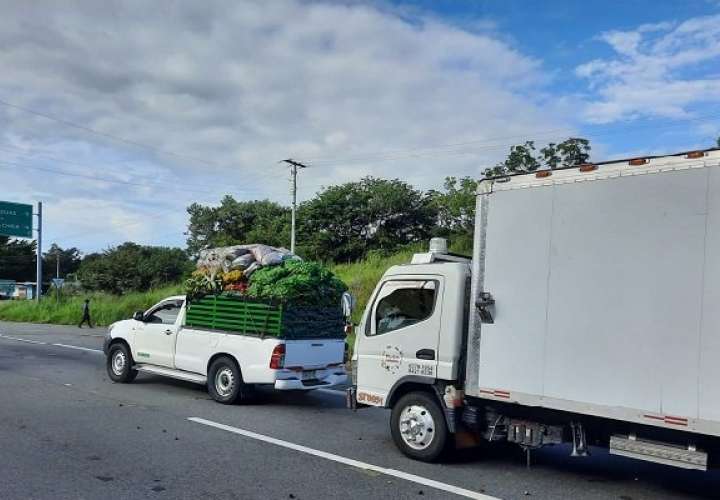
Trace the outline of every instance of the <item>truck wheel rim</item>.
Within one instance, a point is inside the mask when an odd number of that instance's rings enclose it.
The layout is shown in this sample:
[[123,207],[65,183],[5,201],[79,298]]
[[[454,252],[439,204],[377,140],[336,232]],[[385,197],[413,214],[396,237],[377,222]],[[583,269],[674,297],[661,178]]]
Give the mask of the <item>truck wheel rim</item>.
[[126,356],[122,351],[118,350],[113,354],[112,361],[112,369],[114,374],[118,375],[122,375],[126,365]]
[[232,370],[228,367],[224,367],[219,370],[216,374],[215,379],[215,386],[217,391],[219,395],[224,396],[229,396],[232,392],[234,387],[235,381],[234,376]]
[[404,408],[400,414],[399,423],[399,428],[400,434],[404,442],[410,447],[416,450],[422,450],[428,447],[432,442],[435,432],[435,425],[434,420],[429,410],[423,406],[419,405],[411,405]]

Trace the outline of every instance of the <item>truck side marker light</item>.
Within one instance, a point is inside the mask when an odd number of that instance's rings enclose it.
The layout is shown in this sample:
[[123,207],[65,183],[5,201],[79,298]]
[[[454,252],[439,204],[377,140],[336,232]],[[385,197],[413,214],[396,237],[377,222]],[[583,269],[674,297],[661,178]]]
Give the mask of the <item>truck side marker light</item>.
[[536,171],[535,177],[538,178],[546,178],[552,175],[552,172],[549,170],[545,170],[537,172]]
[[580,165],[579,170],[581,172],[590,172],[598,169],[597,165],[591,164],[582,164],[584,165]]
[[688,159],[695,159],[702,158],[706,156],[706,152],[702,151],[694,151],[686,154],[685,158]]
[[654,420],[663,422],[667,424],[675,425],[688,426],[688,419],[683,417],[667,416],[647,414],[644,414],[643,417]]
[[628,162],[630,166],[639,166],[647,164],[649,160],[645,158],[636,158],[638,159],[633,159]]
[[494,389],[490,390],[486,389],[480,389],[479,392],[483,394],[493,395],[491,396],[498,397],[508,399],[510,398],[510,393],[509,391]]

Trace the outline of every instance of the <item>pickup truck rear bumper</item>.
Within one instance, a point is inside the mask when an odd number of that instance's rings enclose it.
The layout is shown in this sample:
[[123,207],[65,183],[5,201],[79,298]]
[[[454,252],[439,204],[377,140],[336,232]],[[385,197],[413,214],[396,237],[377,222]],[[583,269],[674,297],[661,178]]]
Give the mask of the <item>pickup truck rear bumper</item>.
[[319,388],[326,388],[347,383],[348,377],[346,373],[338,374],[332,373],[320,379],[305,380],[293,379],[277,379],[273,387],[277,390],[311,390]]

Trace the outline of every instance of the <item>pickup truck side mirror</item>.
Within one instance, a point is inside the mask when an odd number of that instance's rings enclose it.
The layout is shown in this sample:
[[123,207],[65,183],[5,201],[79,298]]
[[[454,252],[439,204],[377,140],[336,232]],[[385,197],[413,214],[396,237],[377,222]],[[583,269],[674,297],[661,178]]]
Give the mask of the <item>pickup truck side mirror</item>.
[[144,320],[144,312],[142,311],[136,311],[133,315],[133,319],[137,321],[143,322]]

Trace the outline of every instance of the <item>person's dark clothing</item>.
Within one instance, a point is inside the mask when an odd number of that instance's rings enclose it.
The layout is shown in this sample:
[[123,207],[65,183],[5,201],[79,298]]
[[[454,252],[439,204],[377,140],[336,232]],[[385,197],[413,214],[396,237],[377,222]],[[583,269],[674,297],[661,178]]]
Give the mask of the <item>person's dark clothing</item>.
[[87,322],[88,326],[91,328],[93,328],[91,321],[89,305],[88,301],[83,304],[83,314],[82,319],[78,326],[80,328],[82,328],[83,323]]

